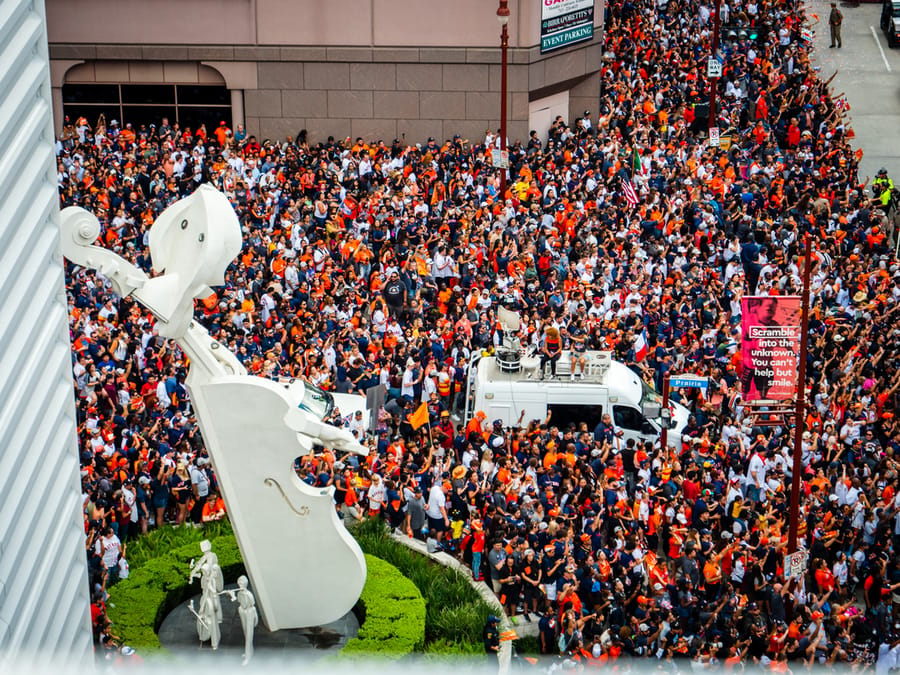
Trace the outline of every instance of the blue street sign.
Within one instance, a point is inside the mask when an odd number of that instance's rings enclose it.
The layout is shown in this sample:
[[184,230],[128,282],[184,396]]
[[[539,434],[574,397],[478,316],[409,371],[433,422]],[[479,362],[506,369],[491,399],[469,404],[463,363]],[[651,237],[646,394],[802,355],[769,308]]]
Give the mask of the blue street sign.
[[670,388],[685,387],[690,387],[699,388],[705,391],[708,387],[708,377],[686,374],[674,375],[670,376],[669,381]]

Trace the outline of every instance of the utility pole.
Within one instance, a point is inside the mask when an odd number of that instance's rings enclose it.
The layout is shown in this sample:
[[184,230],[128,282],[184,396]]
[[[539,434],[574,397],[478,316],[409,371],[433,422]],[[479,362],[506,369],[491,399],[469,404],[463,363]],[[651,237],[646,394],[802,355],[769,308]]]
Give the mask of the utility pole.
[[801,305],[801,325],[799,362],[795,412],[794,449],[790,505],[788,547],[788,554],[797,553],[798,526],[800,499],[801,476],[803,471],[802,454],[802,436],[805,425],[806,379],[807,346],[810,294],[811,259],[812,255],[810,234],[805,235],[805,256]]
[[[507,146],[507,82],[508,60],[508,24],[510,16],[510,11],[508,5],[508,0],[499,0],[499,6],[497,12],[497,18],[501,25],[501,91],[500,114],[500,145],[501,157],[506,156]],[[505,195],[507,188],[507,167],[503,166],[501,161],[501,168],[500,201],[505,205]]]
[[[667,451],[668,429],[669,419],[671,419],[667,413],[661,414],[660,418],[662,422],[660,436],[661,448],[665,454]],[[663,377],[662,406],[662,411],[668,411],[669,405],[669,395],[670,383],[669,374],[667,371]]]
[[[717,126],[716,117],[716,108],[718,81],[719,77],[711,77],[709,80],[710,91],[709,100],[709,107],[708,130],[710,130]],[[710,59],[717,59],[719,43],[720,19],[721,0],[714,0],[714,15],[713,34]]]

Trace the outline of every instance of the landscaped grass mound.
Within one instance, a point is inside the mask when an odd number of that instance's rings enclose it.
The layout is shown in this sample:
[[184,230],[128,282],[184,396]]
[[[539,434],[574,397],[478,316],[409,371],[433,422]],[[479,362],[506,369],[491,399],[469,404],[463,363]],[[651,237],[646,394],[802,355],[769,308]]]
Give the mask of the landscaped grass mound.
[[397,658],[422,649],[425,639],[426,605],[421,593],[411,581],[402,575],[396,567],[371,555],[366,555],[367,579],[360,600],[364,615],[361,619],[361,626],[357,637],[349,641],[341,651],[342,656],[348,654]]

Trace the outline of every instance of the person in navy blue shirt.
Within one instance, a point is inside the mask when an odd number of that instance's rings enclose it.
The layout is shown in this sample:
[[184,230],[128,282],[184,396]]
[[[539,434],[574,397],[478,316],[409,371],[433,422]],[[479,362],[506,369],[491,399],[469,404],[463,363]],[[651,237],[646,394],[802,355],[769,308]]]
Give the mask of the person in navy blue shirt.
[[593,433],[595,442],[606,443],[612,444],[615,436],[615,431],[610,414],[608,413],[604,413],[600,421],[595,428]]

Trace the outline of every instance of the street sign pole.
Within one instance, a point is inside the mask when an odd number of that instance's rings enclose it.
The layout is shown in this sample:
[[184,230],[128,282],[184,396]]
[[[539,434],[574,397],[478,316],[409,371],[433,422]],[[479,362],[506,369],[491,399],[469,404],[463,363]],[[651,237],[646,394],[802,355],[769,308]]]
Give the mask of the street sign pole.
[[369,430],[370,434],[375,435],[380,412],[384,405],[386,393],[386,386],[382,383],[366,389],[366,407],[369,412]]
[[[718,77],[709,79],[710,92],[709,97],[709,109],[708,130],[717,126],[716,115],[716,102],[718,83]],[[711,49],[711,58],[717,58],[719,42],[720,18],[721,0],[715,0],[714,5],[714,18],[713,35]]]
[[[662,410],[668,410],[669,402],[669,374],[665,373],[663,379],[662,406]],[[661,443],[661,448],[665,454],[667,451],[668,429],[665,423],[661,425],[660,439]]]
[[[509,38],[508,25],[510,14],[508,6],[508,0],[500,0],[497,12],[497,16],[501,23],[501,85],[500,118],[500,150],[505,153],[507,149],[507,97],[508,87],[507,83],[508,61],[508,46]],[[507,171],[505,167],[500,171],[500,189],[499,200],[501,204],[505,204],[507,184]]]
[[801,324],[800,349],[796,398],[794,446],[790,509],[788,544],[788,553],[792,554],[797,552],[798,525],[802,464],[802,435],[805,425],[806,371],[810,289],[811,259],[812,253],[810,236],[808,232],[805,237],[805,256],[801,308]]

